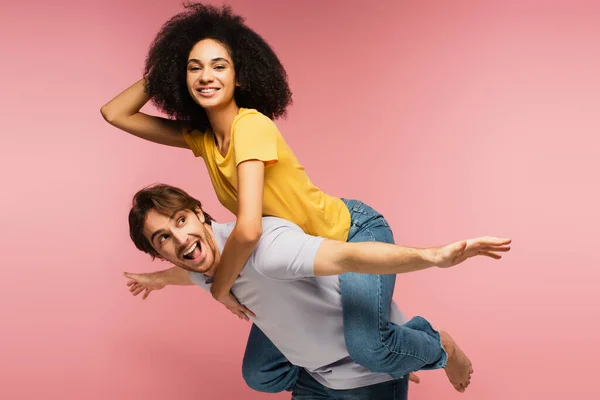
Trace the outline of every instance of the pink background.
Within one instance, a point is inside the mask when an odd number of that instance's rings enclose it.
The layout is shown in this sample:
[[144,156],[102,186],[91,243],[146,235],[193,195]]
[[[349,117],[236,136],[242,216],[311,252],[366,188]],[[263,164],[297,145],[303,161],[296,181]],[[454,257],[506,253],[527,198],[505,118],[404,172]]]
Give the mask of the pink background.
[[[314,181],[330,194],[361,199],[379,209],[389,220],[399,243],[415,246],[438,245],[463,238],[489,234],[514,238],[513,251],[500,262],[480,260],[447,271],[431,270],[399,277],[395,297],[407,314],[428,316],[453,334],[473,360],[475,373],[472,385],[464,396],[453,391],[442,371],[421,372],[422,385],[411,385],[411,399],[589,399],[597,396],[600,259],[598,253],[600,140],[600,3],[580,1],[413,1],[251,1],[230,1],[236,11],[275,47],[289,73],[295,104],[279,126]],[[2,197],[0,308],[0,399],[257,399],[270,397],[246,389],[239,370],[249,324],[238,320],[198,288],[168,288],[144,301],[129,296],[122,271],[151,271],[169,266],[136,251],[128,237],[126,216],[132,193],[148,183],[163,182],[181,186],[204,201],[207,209],[222,221],[232,218],[217,202],[202,163],[189,152],[142,142],[105,124],[99,112],[100,105],[141,76],[144,57],[153,35],[167,18],[181,10],[180,1],[151,0],[22,2],[2,1],[0,16],[0,110]]]

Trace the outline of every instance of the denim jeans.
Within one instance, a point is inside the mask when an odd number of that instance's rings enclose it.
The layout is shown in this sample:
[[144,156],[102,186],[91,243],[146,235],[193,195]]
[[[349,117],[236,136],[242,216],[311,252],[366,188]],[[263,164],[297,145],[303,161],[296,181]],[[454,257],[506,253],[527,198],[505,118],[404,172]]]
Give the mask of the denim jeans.
[[[424,318],[416,316],[402,326],[389,322],[390,309],[396,278],[395,274],[385,275],[346,273],[340,276],[345,342],[349,353],[355,362],[374,372],[388,373],[397,380],[415,371],[442,368],[446,366],[447,356],[442,346],[439,334]],[[242,367],[242,374],[247,384],[256,391],[274,393],[293,389],[300,373],[301,369],[291,364],[254,324],[250,332]],[[347,242],[363,242],[372,241],[394,243],[392,231],[383,216],[365,204],[359,201],[342,199],[350,211],[351,225]]]
[[324,386],[311,377],[306,371],[302,370],[292,392],[292,400],[323,400],[327,399],[344,400],[406,400],[408,389],[408,378],[402,378],[368,386],[344,390],[338,390],[330,389]]

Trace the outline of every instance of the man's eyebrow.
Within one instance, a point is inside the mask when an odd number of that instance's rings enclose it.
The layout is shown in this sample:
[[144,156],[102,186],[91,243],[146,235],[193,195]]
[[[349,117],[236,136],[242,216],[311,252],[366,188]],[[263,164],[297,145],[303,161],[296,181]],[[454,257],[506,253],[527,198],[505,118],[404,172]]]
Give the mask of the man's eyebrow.
[[163,231],[165,230],[161,229],[156,231],[152,234],[151,238],[151,242],[154,242],[155,236],[159,234],[165,232]]
[[[166,231],[164,229],[160,229],[156,231],[151,235],[151,242],[153,242],[156,235],[157,235]],[[170,215],[169,218],[171,220],[175,219],[176,215],[182,210],[179,210]]]

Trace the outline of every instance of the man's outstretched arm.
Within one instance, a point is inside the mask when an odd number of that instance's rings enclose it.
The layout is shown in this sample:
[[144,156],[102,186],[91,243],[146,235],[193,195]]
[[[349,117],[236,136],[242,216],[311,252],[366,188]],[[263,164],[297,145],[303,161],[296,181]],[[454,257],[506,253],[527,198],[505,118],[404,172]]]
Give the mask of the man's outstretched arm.
[[445,268],[459,264],[469,258],[477,256],[486,256],[495,259],[501,259],[500,253],[509,251],[511,240],[502,238],[487,237],[456,242],[447,246],[421,249],[376,242],[368,242],[352,243],[327,240],[323,241],[316,255],[314,265],[314,272],[316,276],[337,275],[348,272],[375,274],[398,274],[421,270],[435,266]]
[[129,280],[126,285],[130,287],[130,292],[135,296],[136,296],[144,291],[143,299],[147,298],[150,293],[154,290],[159,290],[168,285],[192,285],[194,284],[187,271],[179,267],[173,267],[165,270],[149,273],[138,274],[125,272],[124,276],[130,279]]

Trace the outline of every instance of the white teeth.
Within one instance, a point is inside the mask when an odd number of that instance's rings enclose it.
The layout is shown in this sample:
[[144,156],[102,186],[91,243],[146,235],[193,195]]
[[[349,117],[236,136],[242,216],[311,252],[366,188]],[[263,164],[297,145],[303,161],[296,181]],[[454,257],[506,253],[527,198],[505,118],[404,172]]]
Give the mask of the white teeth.
[[195,250],[198,244],[197,241],[192,247],[183,254],[185,256],[191,254],[191,252]]
[[209,89],[201,89],[200,92],[203,93],[212,93],[216,91],[218,89],[211,88]]

